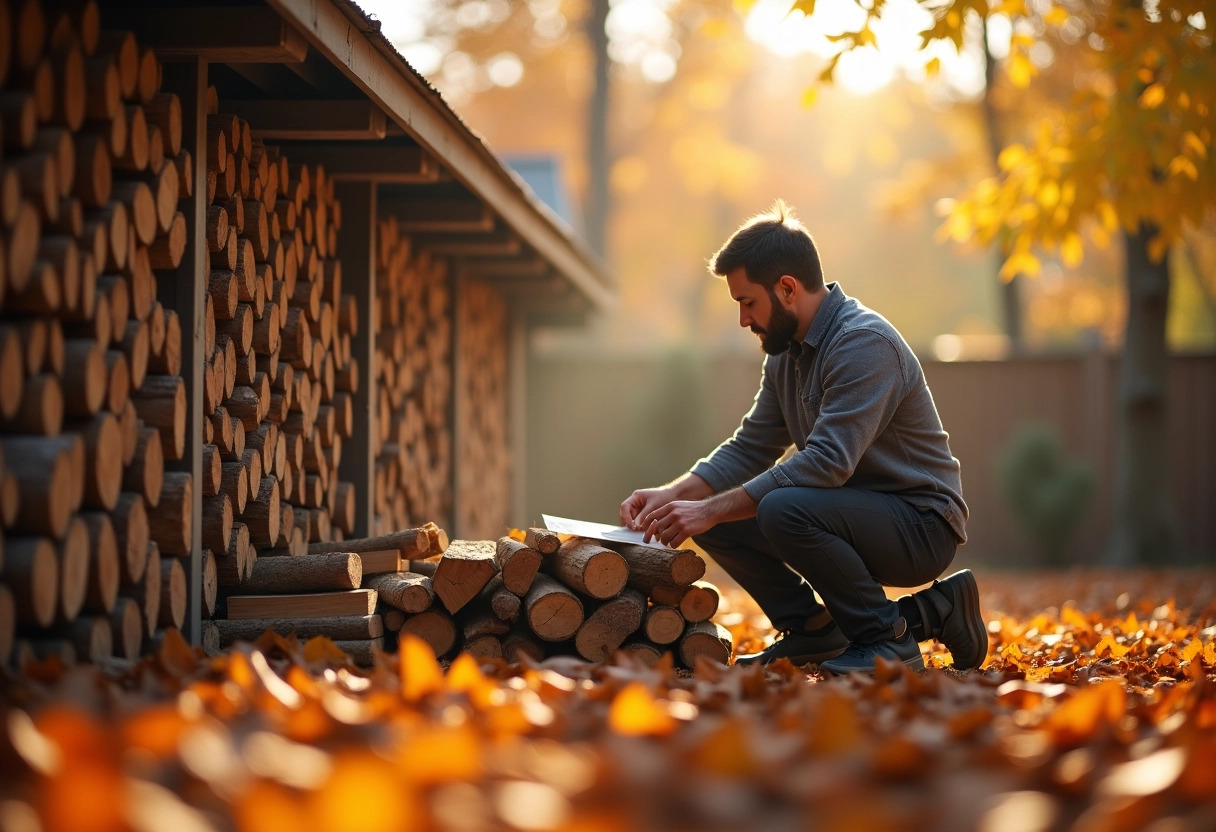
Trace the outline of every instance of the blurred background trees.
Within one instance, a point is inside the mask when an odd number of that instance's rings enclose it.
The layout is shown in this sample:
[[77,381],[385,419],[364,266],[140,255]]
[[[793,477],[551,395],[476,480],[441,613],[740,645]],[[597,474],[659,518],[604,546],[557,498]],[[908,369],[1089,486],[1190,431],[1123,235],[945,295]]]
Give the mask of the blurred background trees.
[[[794,205],[820,244],[828,277],[893,320],[924,359],[965,360],[1060,351],[1129,349],[1120,394],[1116,523],[1108,558],[1128,563],[1169,553],[1173,531],[1164,466],[1163,362],[1168,351],[1209,351],[1216,347],[1216,227],[1211,144],[1214,47],[1202,0],[1170,0],[1143,5],[1043,0],[865,0],[423,0],[367,3],[390,38],[491,147],[511,160],[550,159],[571,193],[566,220],[603,255],[620,282],[621,307],[583,332],[543,332],[533,341],[534,354],[651,356],[677,367],[684,357],[757,352],[724,290],[705,275],[704,260],[739,222],[781,196]],[[638,473],[667,465],[672,477],[692,462],[652,437],[633,437]]]

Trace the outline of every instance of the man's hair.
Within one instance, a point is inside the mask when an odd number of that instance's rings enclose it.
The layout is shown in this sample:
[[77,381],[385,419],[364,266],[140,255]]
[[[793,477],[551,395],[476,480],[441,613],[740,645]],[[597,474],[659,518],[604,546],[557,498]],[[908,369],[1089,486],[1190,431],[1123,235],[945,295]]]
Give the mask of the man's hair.
[[723,277],[742,266],[749,280],[771,291],[782,275],[791,275],[809,290],[815,291],[824,285],[821,263],[813,238],[782,199],[777,199],[768,212],[754,216],[743,223],[711,258],[709,266],[712,273]]

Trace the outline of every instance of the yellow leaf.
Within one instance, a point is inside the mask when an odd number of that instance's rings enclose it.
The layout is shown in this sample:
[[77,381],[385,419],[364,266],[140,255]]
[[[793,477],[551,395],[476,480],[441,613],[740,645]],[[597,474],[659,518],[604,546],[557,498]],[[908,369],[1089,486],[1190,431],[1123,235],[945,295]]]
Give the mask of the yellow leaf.
[[745,778],[753,774],[755,770],[755,762],[749,739],[751,733],[740,718],[729,718],[702,740],[692,753],[692,761],[703,770],[733,780]]
[[1147,87],[1140,96],[1139,103],[1140,107],[1146,109],[1152,109],[1157,107],[1164,101],[1166,92],[1164,86],[1160,83],[1154,83]]
[[1203,653],[1203,663],[1209,667],[1216,668],[1216,642],[1210,642],[1205,645]]
[[1170,163],[1168,167],[1168,171],[1171,176],[1178,176],[1183,175],[1193,181],[1197,181],[1199,177],[1198,169],[1194,162],[1189,158],[1185,156],[1176,156]]
[[632,682],[617,694],[610,707],[608,718],[610,728],[617,733],[627,736],[666,736],[674,730],[676,723],[665,707],[655,700],[642,682]]
[[1066,23],[1069,17],[1067,10],[1060,6],[1053,6],[1044,17],[1044,21],[1055,26],[1061,26]]
[[1053,180],[1048,180],[1042,184],[1037,195],[1038,202],[1042,205],[1044,209],[1049,210],[1056,206],[1059,202],[1060,196],[1060,189],[1058,183]]
[[791,11],[798,11],[809,17],[814,14],[816,4],[816,0],[796,0],[793,5]]
[[421,803],[411,795],[390,762],[367,750],[347,751],[333,759],[331,774],[319,789],[312,793],[308,813],[316,828],[336,832],[373,832],[417,828],[423,823]]
[[415,702],[433,691],[440,690],[443,685],[443,675],[432,649],[428,644],[415,636],[406,633],[399,641],[399,667],[401,691],[402,697],[409,702]]
[[1028,251],[1023,251],[1012,254],[1001,267],[999,274],[1000,279],[1007,282],[1019,275],[1035,276],[1041,272],[1041,264],[1037,257]]
[[1075,268],[1081,263],[1083,256],[1083,243],[1080,235],[1075,232],[1071,232],[1065,236],[1060,247],[1060,252],[1062,260],[1065,266],[1069,268]]
[[1112,658],[1118,659],[1122,658],[1129,652],[1129,648],[1117,642],[1112,635],[1108,633],[1101,640],[1094,650],[1095,655],[1100,657],[1104,655],[1108,655]]
[[1182,140],[1185,149],[1191,151],[1192,154],[1199,158],[1207,158],[1207,147],[1203,141],[1197,134],[1192,131],[1187,131],[1183,136]]
[[471,654],[463,652],[452,662],[447,675],[447,690],[466,694],[473,703],[479,707],[488,707],[492,700],[495,687],[482,673],[477,661]]
[[421,785],[432,785],[440,783],[477,781],[483,775],[486,762],[486,753],[477,728],[470,720],[456,725],[428,723],[403,741],[397,749],[397,769],[405,779]]
[[871,29],[867,26],[862,29],[857,33],[856,42],[859,47],[870,46],[876,46],[876,37]]
[[343,664],[348,656],[331,640],[323,636],[315,636],[306,642],[303,649],[303,657],[305,662],[310,663],[325,662],[331,664]]
[[1025,147],[1019,144],[1012,144],[1002,149],[998,157],[998,164],[1001,170],[1005,172],[1009,172],[1018,166],[1026,159],[1027,155]]
[[1102,201],[1097,204],[1096,209],[1099,219],[1105,231],[1112,234],[1119,229],[1119,225],[1118,216],[1112,204],[1106,201]]
[[804,109],[811,109],[815,104],[819,95],[819,89],[816,85],[805,88],[801,96],[801,103]]
[[1015,87],[1023,89],[1029,86],[1031,80],[1035,74],[1035,69],[1033,64],[1025,54],[1018,53],[1010,56],[1008,72],[1011,81]]
[[1192,661],[1203,652],[1203,645],[1199,639],[1193,639],[1182,652],[1182,659],[1185,661]]
[[932,77],[936,76],[940,73],[941,65],[940,58],[934,57],[927,62],[925,66],[926,75]]
[[810,729],[808,747],[811,752],[823,755],[834,755],[853,749],[861,741],[862,731],[853,701],[841,694],[834,691],[825,695],[814,718],[814,722]]

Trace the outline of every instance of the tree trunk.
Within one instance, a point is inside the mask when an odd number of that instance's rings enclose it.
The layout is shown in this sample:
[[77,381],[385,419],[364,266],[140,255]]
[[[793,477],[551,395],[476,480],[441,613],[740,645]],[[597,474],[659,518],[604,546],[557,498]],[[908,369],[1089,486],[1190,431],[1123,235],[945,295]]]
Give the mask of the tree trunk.
[[1110,566],[1170,562],[1178,555],[1178,539],[1172,503],[1168,494],[1167,458],[1168,432],[1166,405],[1168,354],[1165,333],[1169,294],[1169,259],[1153,264],[1148,254],[1148,244],[1158,229],[1143,223],[1136,234],[1125,236],[1128,312],[1123,355],[1119,371],[1114,510],[1114,522],[1105,560]]
[[610,156],[608,148],[608,122],[610,94],[610,62],[606,22],[610,8],[609,0],[592,0],[586,30],[594,58],[594,84],[588,108],[587,160],[588,182],[584,205],[584,219],[586,239],[592,251],[601,256],[605,255],[610,198],[608,187]]

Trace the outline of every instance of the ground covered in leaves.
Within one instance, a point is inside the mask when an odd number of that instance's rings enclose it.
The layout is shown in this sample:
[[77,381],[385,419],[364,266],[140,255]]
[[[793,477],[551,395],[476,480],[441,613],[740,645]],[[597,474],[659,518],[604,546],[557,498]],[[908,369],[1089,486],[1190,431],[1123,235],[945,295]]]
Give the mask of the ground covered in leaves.
[[[480,664],[465,655],[442,667],[421,643],[407,641],[371,669],[356,669],[322,639],[303,644],[271,636],[210,659],[169,637],[156,657],[124,670],[37,666],[2,681],[0,829],[57,832],[106,830],[378,832],[382,830],[810,830],[1153,830],[1216,830],[1216,571],[1082,572],[1039,575],[980,573],[982,601],[991,636],[990,660],[982,670],[961,674],[948,669],[949,655],[925,645],[929,670],[919,675],[891,665],[872,678],[824,679],[784,663],[760,669],[702,664],[690,673],[620,661],[605,666],[558,658],[533,667]],[[762,646],[766,624],[744,596],[728,590],[721,619],[744,651]]]

